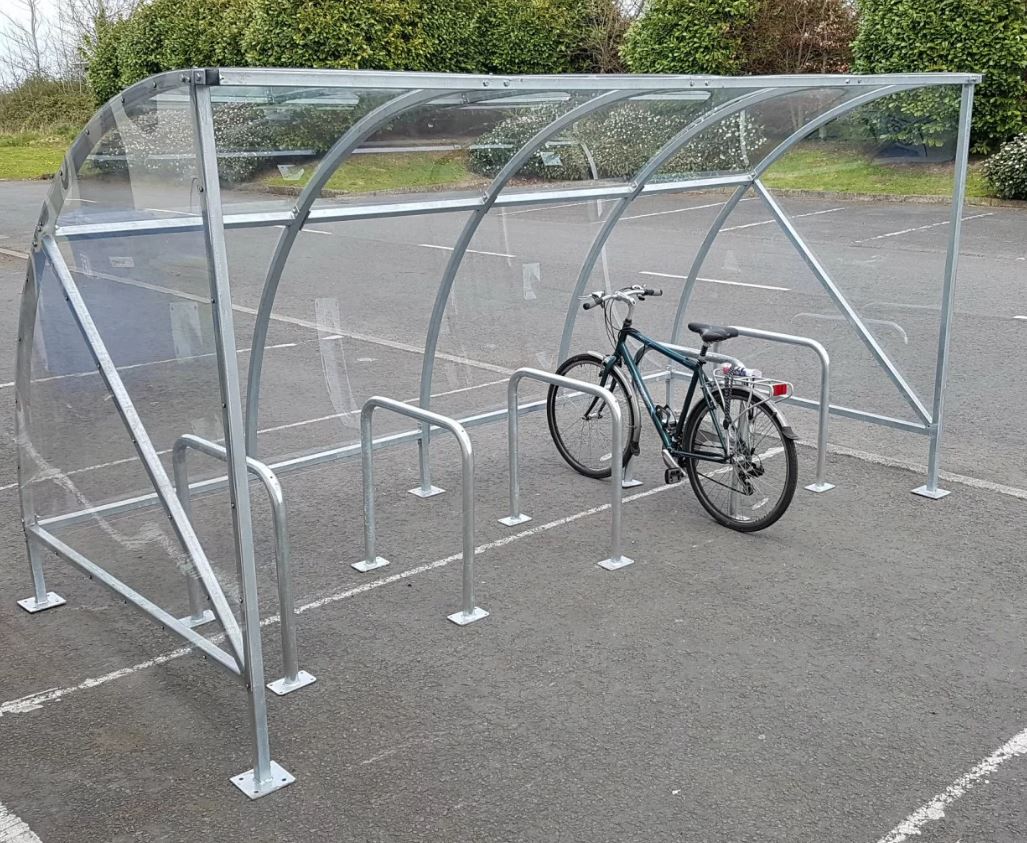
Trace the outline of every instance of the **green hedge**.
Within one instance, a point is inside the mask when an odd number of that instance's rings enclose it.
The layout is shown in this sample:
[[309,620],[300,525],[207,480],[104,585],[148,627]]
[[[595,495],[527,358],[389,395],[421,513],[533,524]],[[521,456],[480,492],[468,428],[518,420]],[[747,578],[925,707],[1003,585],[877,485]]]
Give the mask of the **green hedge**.
[[99,102],[104,102],[121,89],[149,75],[166,70],[195,66],[277,66],[490,73],[558,73],[590,70],[588,38],[592,37],[589,25],[601,8],[612,7],[618,0],[148,0],[124,21],[101,21],[95,42],[86,46],[89,79]]
[[[557,141],[576,141],[587,146],[595,162],[598,178],[629,179],[695,115],[679,113],[667,107],[629,103],[610,110],[603,114],[583,119],[569,132],[563,133]],[[748,154],[766,142],[762,128],[749,119],[745,126],[745,144],[741,141],[742,123],[734,116],[708,129],[692,140],[661,169],[661,174],[730,171],[749,166]],[[489,178],[495,176],[517,149],[563,112],[564,108],[549,106],[508,117],[478,139],[469,156],[468,169]],[[518,172],[518,177],[554,181],[590,180],[592,174],[582,147],[573,143],[556,143],[532,157]]]
[[633,73],[730,74],[740,72],[743,62],[742,33],[753,21],[757,8],[756,0],[649,0],[643,15],[635,21],[627,31],[621,53],[626,65]]
[[[973,126],[974,151],[990,151],[1025,127],[1027,92],[1023,77],[1027,66],[1027,4],[1022,0],[861,0],[859,33],[853,47],[856,72],[873,73],[950,71],[955,72],[983,72],[984,80],[976,92]],[[881,106],[882,127],[899,141],[939,145],[950,135],[959,101],[955,93],[930,92],[894,99],[894,104]]]

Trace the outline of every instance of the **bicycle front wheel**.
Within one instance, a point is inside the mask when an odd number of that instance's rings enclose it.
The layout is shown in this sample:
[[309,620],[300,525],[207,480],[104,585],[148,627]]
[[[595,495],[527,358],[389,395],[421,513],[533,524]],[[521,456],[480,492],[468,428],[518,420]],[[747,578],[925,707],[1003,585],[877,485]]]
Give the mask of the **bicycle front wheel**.
[[797,459],[794,441],[786,436],[779,418],[762,397],[748,390],[736,388],[722,393],[727,409],[719,397],[714,408],[702,400],[694,406],[686,422],[684,433],[685,449],[692,453],[722,453],[727,446],[728,464],[688,459],[684,465],[693,490],[700,503],[714,519],[723,525],[742,532],[754,532],[770,526],[782,516],[792,500],[797,482]]
[[604,376],[605,361],[596,354],[583,353],[569,358],[560,365],[556,374],[593,384],[598,384],[610,391],[620,406],[622,417],[622,441],[614,446],[609,408],[603,401],[575,390],[557,386],[550,386],[547,399],[547,418],[549,429],[557,449],[566,462],[580,474],[597,479],[611,477],[613,461],[615,451],[626,465],[631,455],[632,434],[637,423],[635,402],[623,377],[615,368]]

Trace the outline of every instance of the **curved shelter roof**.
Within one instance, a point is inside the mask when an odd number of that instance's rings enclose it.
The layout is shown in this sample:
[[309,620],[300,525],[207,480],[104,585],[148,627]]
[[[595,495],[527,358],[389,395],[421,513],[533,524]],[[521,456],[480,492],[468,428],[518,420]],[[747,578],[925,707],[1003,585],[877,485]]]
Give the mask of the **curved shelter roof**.
[[[69,149],[42,209],[33,241],[20,317],[17,386],[19,484],[38,607],[47,607],[38,548],[51,549],[105,583],[230,672],[244,676],[256,734],[255,770],[268,770],[247,459],[266,458],[281,473],[359,454],[355,419],[368,370],[384,392],[427,406],[442,399],[470,425],[503,419],[500,396],[483,405],[474,399],[527,363],[552,369],[575,337],[578,299],[596,275],[638,270],[637,257],[671,244],[642,239],[611,269],[606,252],[637,202],[674,193],[728,191],[696,252],[664,329],[677,338],[700,267],[729,215],[751,189],[767,201],[787,236],[858,335],[864,349],[892,381],[912,421],[876,415],[869,419],[931,434],[934,474],[959,228],[958,208],[952,219],[934,396],[922,400],[787,220],[760,178],[809,134],[859,113],[854,133],[876,125],[885,135],[911,113],[953,125],[956,205],[963,199],[974,74],[711,76],[479,76],[334,70],[205,68],[165,73],[139,82],[102,107]],[[228,490],[232,536],[195,522],[170,480],[169,456],[186,435],[209,442],[205,454],[224,453],[192,474],[193,489]],[[211,643],[142,593],[161,595],[183,571],[203,588],[227,638],[225,648]],[[236,553],[242,614],[234,616],[208,552]],[[422,490],[430,490],[429,430],[389,430],[381,444],[420,443]],[[521,214],[536,209],[578,208],[585,215],[557,233]],[[511,226],[552,259],[516,259],[506,239]],[[141,558],[172,561],[167,584]],[[269,380],[269,354],[284,355]]]

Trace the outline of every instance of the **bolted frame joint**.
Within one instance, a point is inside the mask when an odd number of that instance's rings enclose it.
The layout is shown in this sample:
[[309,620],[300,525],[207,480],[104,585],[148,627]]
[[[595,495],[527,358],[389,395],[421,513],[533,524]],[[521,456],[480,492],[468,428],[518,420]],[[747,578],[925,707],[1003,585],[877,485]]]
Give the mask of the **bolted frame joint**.
[[193,68],[190,73],[189,82],[194,85],[215,86],[220,85],[220,68],[214,67],[208,67],[206,68]]

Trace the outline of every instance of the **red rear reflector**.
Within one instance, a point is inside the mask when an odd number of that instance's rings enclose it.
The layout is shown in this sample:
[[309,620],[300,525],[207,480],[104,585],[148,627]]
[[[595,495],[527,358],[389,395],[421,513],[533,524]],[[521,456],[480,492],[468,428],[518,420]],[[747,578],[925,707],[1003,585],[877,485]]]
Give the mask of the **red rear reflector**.
[[785,383],[776,383],[772,385],[772,389],[771,394],[776,397],[779,396],[784,396],[788,394],[788,385]]

